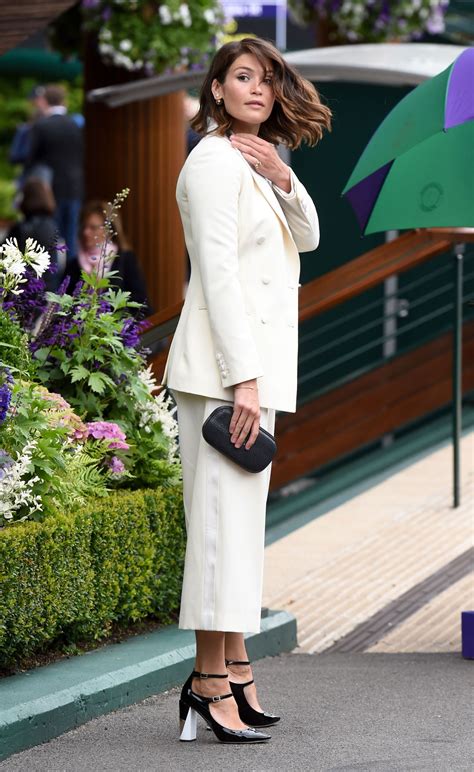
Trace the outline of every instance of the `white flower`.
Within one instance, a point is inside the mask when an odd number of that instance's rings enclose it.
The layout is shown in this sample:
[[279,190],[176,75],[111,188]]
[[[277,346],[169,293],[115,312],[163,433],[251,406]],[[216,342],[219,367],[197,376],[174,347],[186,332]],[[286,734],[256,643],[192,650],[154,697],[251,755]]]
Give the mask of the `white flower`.
[[104,41],[110,41],[112,38],[112,34],[111,30],[107,28],[103,28],[100,33],[100,39]]
[[442,12],[437,8],[426,21],[426,28],[429,33],[433,35],[438,34],[444,31],[445,27],[444,17]]
[[160,387],[154,375],[151,365],[147,368],[142,370],[138,373],[139,380],[145,385],[151,395],[155,391]]
[[132,48],[132,43],[129,39],[125,39],[120,42],[119,47],[121,51],[126,52],[130,51]]
[[2,267],[5,271],[13,276],[21,276],[26,269],[26,264],[23,255],[19,249],[17,240],[13,238],[14,239],[7,239],[5,243],[0,248],[0,254],[3,254]]
[[14,294],[21,294],[22,290],[18,288],[20,284],[24,283],[26,279],[24,275],[27,265],[23,255],[19,249],[16,239],[7,239],[5,243],[0,248],[0,283],[5,293],[11,292]]
[[[41,496],[34,492],[35,483],[40,481],[37,476],[30,477],[30,465],[33,451],[36,446],[36,441],[30,441],[24,446],[22,454],[18,453],[16,461],[3,467],[3,474],[0,480],[0,517],[8,522],[14,519],[23,520],[43,508]],[[24,513],[21,519],[17,516],[22,509]]]
[[191,15],[189,8],[187,4],[181,4],[179,7],[179,15],[181,19],[184,26],[186,27],[190,27],[192,23]]
[[37,241],[31,238],[26,238],[25,252],[24,256],[26,261],[33,269],[39,278],[45,272],[50,264],[51,260],[50,256],[46,249],[37,243]]
[[112,45],[104,43],[100,43],[99,46],[100,53],[101,53],[105,55],[112,54],[114,50]]
[[141,381],[146,385],[150,392],[150,397],[144,401],[140,401],[139,422],[140,427],[147,433],[151,433],[151,428],[153,424],[159,423],[162,431],[168,441],[168,457],[171,462],[176,462],[178,446],[177,447],[178,425],[175,417],[176,409],[170,397],[166,396],[164,389],[159,395],[151,396],[151,390],[154,390],[158,385],[149,368],[143,371],[139,375]]
[[216,20],[216,16],[214,11],[211,9],[205,9],[203,13],[203,17],[208,24],[211,25],[215,24]]
[[173,19],[170,9],[165,5],[161,5],[159,8],[159,12],[161,23],[164,25],[170,25]]

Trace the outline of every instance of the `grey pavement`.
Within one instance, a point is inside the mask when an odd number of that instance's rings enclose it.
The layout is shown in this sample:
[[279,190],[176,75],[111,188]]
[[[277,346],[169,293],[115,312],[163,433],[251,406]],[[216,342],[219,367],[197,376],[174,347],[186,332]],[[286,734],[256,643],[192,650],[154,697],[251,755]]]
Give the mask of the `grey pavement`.
[[243,747],[219,745],[200,719],[197,742],[181,744],[178,740],[178,689],[155,696],[136,705],[98,718],[45,744],[16,755],[0,764],[2,772],[97,772],[101,771],[128,772],[230,770],[237,772],[309,771],[346,772],[455,772],[473,771],[474,765],[473,699],[474,663],[463,660],[459,654],[354,654],[340,653],[313,655],[295,653],[258,661],[253,667],[262,703],[268,710],[282,713],[282,723],[271,730],[272,739],[268,744]]

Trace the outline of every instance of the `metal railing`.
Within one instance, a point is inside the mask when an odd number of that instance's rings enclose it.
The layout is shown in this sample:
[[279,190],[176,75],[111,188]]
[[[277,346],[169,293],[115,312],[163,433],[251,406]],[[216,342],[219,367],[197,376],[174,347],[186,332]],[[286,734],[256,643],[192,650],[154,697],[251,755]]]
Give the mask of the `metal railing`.
[[[299,404],[303,404],[338,386],[382,364],[392,358],[408,351],[453,328],[456,278],[453,274],[452,259],[443,254],[441,265],[432,265],[441,261],[439,257],[423,264],[423,275],[410,280],[411,270],[404,275],[410,279],[395,292],[384,295],[382,284],[378,287],[379,296],[374,300],[367,299],[375,290],[358,295],[356,305],[353,299],[336,307],[337,319],[334,309],[302,323],[300,331],[299,379],[300,395]],[[466,265],[462,285],[464,321],[474,316],[474,306],[469,305],[474,299],[474,247],[469,246],[464,257]],[[396,350],[389,358],[384,354],[384,344],[393,338],[397,340]],[[397,311],[389,313],[383,313],[388,299],[398,301]],[[384,325],[389,320],[396,321],[396,330],[384,335]],[[403,340],[409,332],[419,332],[407,346]],[[372,354],[363,366],[356,362],[365,354]],[[438,285],[428,290],[424,289],[428,283]]]
[[[299,406],[314,399],[451,330],[453,334],[453,392],[452,399],[454,506],[460,503],[460,444],[462,397],[461,389],[462,367],[462,322],[474,316],[474,229],[438,229],[434,231],[414,232],[363,255],[303,287],[303,302],[300,311]],[[143,344],[149,345],[170,337],[176,327],[182,303],[151,316],[152,327],[142,335]],[[397,291],[387,293],[384,282],[393,276],[399,277]],[[155,360],[160,367],[164,364],[165,352],[161,352]],[[386,312],[393,304],[396,310]]]

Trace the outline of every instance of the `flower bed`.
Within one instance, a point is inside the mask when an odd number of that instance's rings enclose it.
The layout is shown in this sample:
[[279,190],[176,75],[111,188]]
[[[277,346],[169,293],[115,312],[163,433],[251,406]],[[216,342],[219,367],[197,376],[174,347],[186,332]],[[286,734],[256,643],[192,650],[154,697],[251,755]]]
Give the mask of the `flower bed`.
[[418,39],[426,33],[439,34],[445,30],[444,16],[449,5],[449,0],[402,0],[398,2],[390,2],[386,0],[289,0],[289,6],[296,20],[303,24],[324,20],[330,25],[330,39],[334,42],[382,42],[392,40],[407,40]]
[[150,75],[159,73],[167,69],[203,69],[216,49],[218,36],[225,17],[218,0],[125,0],[82,0],[85,27],[97,33],[99,51],[104,60],[116,66]]
[[[106,237],[95,273],[83,276],[72,294],[67,294],[65,282],[57,294],[46,292],[42,276],[50,263],[49,254],[29,238],[23,253],[12,239],[0,247],[0,664],[6,666],[52,645],[99,639],[108,634],[113,623],[126,624],[150,615],[167,622],[178,607],[184,548],[184,522],[176,437],[177,427],[169,400],[161,393],[140,347],[139,304],[130,302],[129,294],[114,286],[114,271],[105,272]],[[110,238],[114,213],[126,196],[127,190],[117,196],[106,221],[106,233]]]
[[185,540],[181,488],[177,486],[158,490],[116,491],[106,498],[96,500],[72,513],[47,518],[42,522],[22,522],[1,530],[0,535],[0,668],[15,665],[24,657],[55,646],[100,639],[108,634],[113,623],[127,624],[151,615],[164,623],[170,623],[179,605]]

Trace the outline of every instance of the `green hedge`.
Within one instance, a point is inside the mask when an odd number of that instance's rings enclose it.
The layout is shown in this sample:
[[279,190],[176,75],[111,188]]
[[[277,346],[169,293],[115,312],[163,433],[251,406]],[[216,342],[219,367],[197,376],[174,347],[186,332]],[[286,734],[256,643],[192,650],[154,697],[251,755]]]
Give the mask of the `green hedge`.
[[179,604],[185,544],[185,534],[181,487],[142,491],[118,491],[71,514],[48,518],[44,521],[19,523],[0,530],[0,666],[12,666],[26,656],[48,649],[59,639],[62,644],[95,640],[107,635],[114,621],[125,624],[153,615],[164,623],[169,623]]

